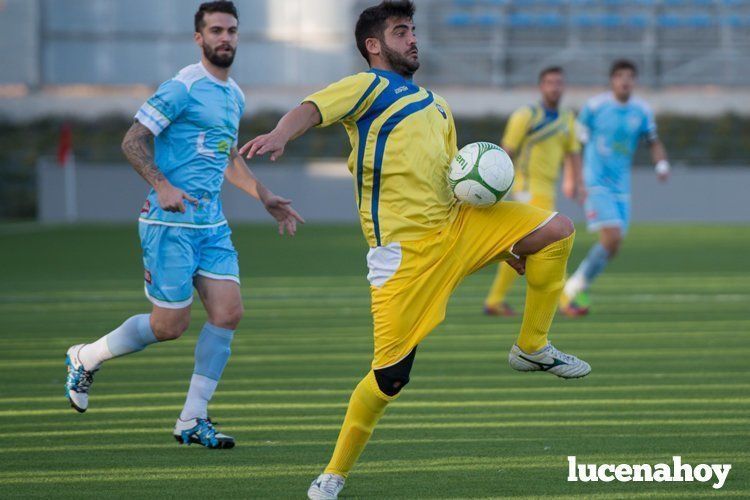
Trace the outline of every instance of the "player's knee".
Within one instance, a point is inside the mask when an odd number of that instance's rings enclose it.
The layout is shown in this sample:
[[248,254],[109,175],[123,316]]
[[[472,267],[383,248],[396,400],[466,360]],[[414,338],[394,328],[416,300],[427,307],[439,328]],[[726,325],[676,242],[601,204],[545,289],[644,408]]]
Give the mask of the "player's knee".
[[383,369],[375,370],[374,373],[379,389],[388,396],[395,396],[410,382],[410,374],[416,351],[416,347],[406,357],[394,365]]
[[550,222],[550,230],[552,234],[550,236],[553,241],[559,241],[569,237],[570,236],[575,233],[575,228],[574,224],[570,218],[562,214],[558,213]]
[[210,323],[218,327],[230,330],[236,330],[244,315],[244,308],[241,303],[235,306],[227,308],[209,318]]
[[616,237],[618,238],[613,238],[606,241],[603,245],[605,249],[608,253],[610,259],[616,256],[620,249],[622,241],[622,237]]
[[170,321],[159,320],[152,322],[152,329],[155,337],[160,341],[167,341],[179,339],[189,327],[190,320],[189,316],[185,316],[169,320]]

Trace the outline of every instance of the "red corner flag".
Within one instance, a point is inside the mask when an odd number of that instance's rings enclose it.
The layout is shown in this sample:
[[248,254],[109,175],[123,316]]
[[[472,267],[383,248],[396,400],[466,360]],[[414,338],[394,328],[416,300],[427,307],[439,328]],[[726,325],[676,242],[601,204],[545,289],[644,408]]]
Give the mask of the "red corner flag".
[[58,164],[62,167],[67,166],[72,156],[72,128],[70,124],[66,122],[61,126],[57,154],[57,158]]

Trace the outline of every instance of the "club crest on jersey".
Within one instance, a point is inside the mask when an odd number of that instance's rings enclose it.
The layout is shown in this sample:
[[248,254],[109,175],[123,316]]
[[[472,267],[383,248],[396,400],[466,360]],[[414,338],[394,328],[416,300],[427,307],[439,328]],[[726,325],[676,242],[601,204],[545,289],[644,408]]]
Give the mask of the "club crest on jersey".
[[144,279],[150,286],[152,283],[152,276],[149,270],[145,268],[144,273]]
[[435,103],[435,105],[439,112],[440,112],[444,119],[447,119],[447,114],[445,110],[439,103]]
[[148,214],[150,210],[150,201],[148,200],[146,200],[142,207],[140,211],[140,214]]

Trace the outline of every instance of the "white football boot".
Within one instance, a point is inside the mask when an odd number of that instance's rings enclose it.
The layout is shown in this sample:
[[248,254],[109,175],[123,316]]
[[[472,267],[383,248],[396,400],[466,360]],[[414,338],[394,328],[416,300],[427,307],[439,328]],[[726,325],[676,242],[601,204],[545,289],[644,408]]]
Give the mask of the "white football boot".
[[345,478],[336,474],[325,473],[318,476],[312,483],[307,493],[309,500],[336,500],[344,486]]
[[561,352],[552,345],[548,343],[545,347],[531,354],[523,352],[517,345],[513,346],[508,357],[511,367],[519,371],[546,371],[562,378],[578,378],[583,377],[589,374],[591,370],[590,365],[584,361],[574,356]]
[[82,413],[86,411],[88,407],[88,394],[90,387],[93,382],[93,377],[97,370],[86,371],[78,357],[79,350],[86,344],[78,344],[69,348],[66,354],[66,358],[67,374],[65,388],[65,393],[72,407],[79,412]]

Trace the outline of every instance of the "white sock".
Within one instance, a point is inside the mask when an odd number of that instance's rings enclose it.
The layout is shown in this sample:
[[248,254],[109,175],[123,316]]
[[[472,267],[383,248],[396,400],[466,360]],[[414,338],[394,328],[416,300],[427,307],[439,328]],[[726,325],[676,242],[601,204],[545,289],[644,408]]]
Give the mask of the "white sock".
[[143,314],[130,317],[120,326],[105,336],[90,344],[86,344],[80,349],[78,357],[84,368],[89,371],[97,369],[104,361],[127,354],[142,350],[147,346],[158,341],[150,328],[150,314]]
[[582,272],[576,271],[567,281],[564,286],[564,294],[568,297],[572,299],[576,297],[580,293],[586,290],[587,286],[586,280]]
[[183,421],[198,418],[207,419],[207,407],[218,385],[218,381],[198,374],[193,374],[184,407],[179,418]]

